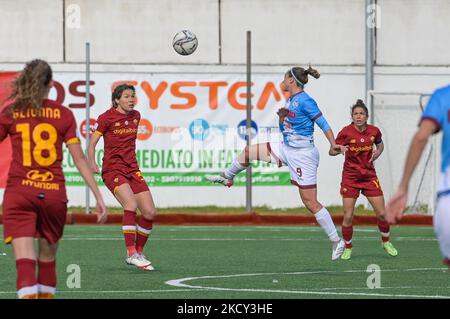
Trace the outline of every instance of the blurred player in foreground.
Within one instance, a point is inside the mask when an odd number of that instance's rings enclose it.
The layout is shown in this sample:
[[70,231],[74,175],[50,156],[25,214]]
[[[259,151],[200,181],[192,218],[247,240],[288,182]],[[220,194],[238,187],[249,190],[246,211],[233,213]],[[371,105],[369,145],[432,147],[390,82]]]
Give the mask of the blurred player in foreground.
[[[156,214],[156,210],[152,195],[139,169],[136,157],[136,142],[138,127],[140,119],[140,113],[134,109],[135,105],[135,87],[127,84],[121,84],[115,88],[112,94],[112,107],[98,117],[96,130],[92,136],[88,151],[89,162],[92,170],[96,173],[101,172],[95,161],[95,148],[102,135],[104,139],[104,155],[102,169],[102,177],[105,184],[122,206],[124,210],[122,226],[127,252],[126,264],[137,266],[140,270],[150,271],[154,269],[151,262],[147,259],[143,253],[145,245],[153,227],[153,221]],[[136,226],[136,212],[138,208],[142,215]]]
[[[390,232],[390,225],[380,216],[384,210],[384,196],[373,163],[381,154],[384,149],[381,132],[377,127],[367,124],[368,116],[368,110],[363,101],[358,99],[351,109],[352,123],[341,130],[337,136],[336,141],[337,144],[348,146],[348,150],[345,153],[345,160],[342,175],[341,187],[340,192],[343,199],[344,215],[342,227],[342,235],[345,242],[345,249],[340,259],[349,260],[352,254],[352,241],[353,231],[352,222],[355,205],[360,192],[367,197],[375,212],[377,217],[378,227],[381,234],[382,246],[387,253],[392,256],[397,256],[398,252],[389,240]],[[334,156],[340,153],[330,148],[329,154]],[[372,147],[375,143],[375,149]]]
[[[64,177],[61,165],[63,154],[61,144],[65,143],[80,173],[95,195],[97,203],[98,223],[106,221],[107,212],[102,196],[96,184],[80,145],[80,141],[76,135],[76,122],[72,112],[67,108],[47,98],[52,85],[52,69],[46,62],[41,60],[34,60],[26,64],[24,69],[13,83],[13,91],[8,99],[10,103],[4,108],[0,115],[0,142],[10,135],[12,147],[12,159],[3,201],[4,242],[11,243],[16,260],[18,298],[24,299],[53,298],[56,288],[56,254],[59,241],[63,234],[67,210],[67,200]],[[34,238],[38,238],[37,273],[36,264],[35,242]]]
[[244,149],[227,169],[220,175],[207,176],[208,180],[215,183],[220,183],[228,187],[232,186],[234,176],[247,168],[252,160],[270,162],[280,166],[287,165],[290,171],[291,183],[298,187],[300,197],[305,206],[315,217],[317,222],[323,229],[333,243],[332,252],[332,260],[339,259],[344,249],[344,243],[340,238],[328,210],[317,201],[317,171],[319,163],[319,153],[314,144],[313,136],[315,123],[321,128],[330,144],[330,148],[339,153],[344,152],[347,148],[336,144],[333,132],[317,105],[314,99],[307,94],[304,89],[310,75],[317,79],[320,75],[318,71],[310,67],[306,69],[299,67],[294,67],[285,72],[282,84],[282,89],[290,94],[284,107],[278,110],[279,124],[283,137],[283,143],[264,143],[252,145]]
[[450,85],[434,91],[422,115],[419,127],[411,142],[405,164],[402,178],[399,187],[397,191],[390,200],[386,208],[385,215],[386,221],[393,224],[400,220],[406,207],[408,188],[411,177],[422,154],[425,146],[430,136],[442,130],[443,131],[442,148],[441,181],[438,190],[436,212],[433,218],[434,228],[438,240],[444,263],[450,268]]

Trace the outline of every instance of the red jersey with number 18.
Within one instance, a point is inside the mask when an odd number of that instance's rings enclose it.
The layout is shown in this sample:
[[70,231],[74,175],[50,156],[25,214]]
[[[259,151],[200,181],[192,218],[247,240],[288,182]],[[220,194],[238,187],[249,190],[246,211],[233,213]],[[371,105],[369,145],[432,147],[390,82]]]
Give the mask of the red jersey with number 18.
[[5,107],[0,114],[0,141],[4,140],[9,134],[11,138],[12,152],[13,158],[9,171],[6,189],[47,198],[61,199],[67,201],[64,176],[61,165],[63,157],[62,146],[63,141],[68,145],[81,142],[76,134],[76,121],[71,110],[53,101],[45,99],[42,106],[39,110],[31,109],[13,112],[9,107]]
[[134,109],[127,114],[123,114],[112,107],[98,117],[95,134],[103,136],[104,140],[104,154],[102,168],[102,174],[114,171],[122,173],[126,176],[139,170],[138,164],[136,158],[136,144],[137,132],[140,119],[140,113]]

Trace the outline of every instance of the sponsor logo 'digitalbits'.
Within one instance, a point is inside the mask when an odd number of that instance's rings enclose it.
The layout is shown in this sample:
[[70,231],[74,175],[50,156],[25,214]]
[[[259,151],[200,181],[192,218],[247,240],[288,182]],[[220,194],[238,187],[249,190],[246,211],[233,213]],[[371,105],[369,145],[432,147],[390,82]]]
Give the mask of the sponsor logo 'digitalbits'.
[[372,146],[370,145],[371,146],[357,147],[350,147],[349,150],[355,152],[361,152],[368,151],[372,150]]
[[135,128],[120,128],[122,129],[117,129],[113,130],[113,134],[117,134],[121,135],[124,134],[137,133],[137,129]]

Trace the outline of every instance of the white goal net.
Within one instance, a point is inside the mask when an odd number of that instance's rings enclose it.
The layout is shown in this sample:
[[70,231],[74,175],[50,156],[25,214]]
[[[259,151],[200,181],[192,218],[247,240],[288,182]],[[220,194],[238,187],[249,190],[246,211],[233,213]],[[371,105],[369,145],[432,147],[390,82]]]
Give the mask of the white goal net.
[[[401,178],[408,149],[412,138],[418,127],[422,112],[429,98],[429,94],[418,92],[384,92],[370,91],[369,96],[373,105],[374,124],[379,127],[383,135],[383,140],[385,147],[384,152],[376,162],[377,173],[384,192],[386,201],[391,197],[398,187]],[[439,146],[437,137],[433,136],[427,144],[410,182],[407,206],[407,213],[434,214],[434,207],[439,167]]]

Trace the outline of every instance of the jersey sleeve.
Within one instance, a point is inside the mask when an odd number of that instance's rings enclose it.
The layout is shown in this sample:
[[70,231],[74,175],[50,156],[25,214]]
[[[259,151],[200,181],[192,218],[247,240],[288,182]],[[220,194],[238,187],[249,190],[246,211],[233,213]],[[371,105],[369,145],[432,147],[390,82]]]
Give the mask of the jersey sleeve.
[[304,113],[311,121],[315,121],[316,120],[320,117],[322,116],[322,114],[319,108],[315,102],[311,100],[308,101],[308,100],[304,102],[303,108],[302,108]]
[[12,124],[12,119],[10,115],[9,117],[5,111],[2,112],[0,112],[0,142],[4,140],[8,135],[9,133],[10,127]]
[[109,122],[107,120],[106,116],[103,114],[98,117],[94,133],[100,136],[103,136],[107,130],[109,126]]
[[73,144],[80,144],[81,142],[78,136],[77,131],[77,124],[75,118],[73,114],[70,110],[68,110],[67,115],[67,128],[63,137],[64,142],[68,145]]
[[421,120],[420,122],[426,119],[433,121],[437,126],[438,127],[436,131],[437,132],[439,132],[445,121],[445,115],[442,109],[441,101],[435,91],[431,97],[422,115]]
[[312,100],[306,100],[304,103],[303,108],[302,108],[304,113],[310,120],[314,122],[321,128],[324,133],[329,129],[331,129],[330,125],[328,123],[325,118],[322,114],[315,101],[311,99]]
[[377,145],[381,144],[382,142],[382,134],[381,132],[377,127],[376,131],[374,143]]
[[345,128],[341,130],[338,134],[336,138],[336,144],[341,145],[345,145],[346,137],[346,132]]

